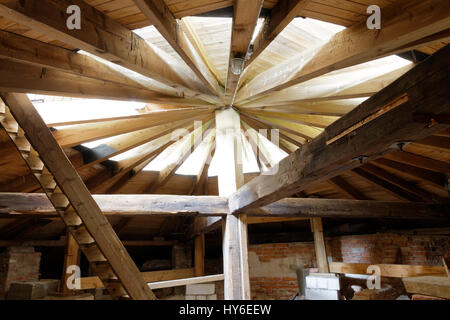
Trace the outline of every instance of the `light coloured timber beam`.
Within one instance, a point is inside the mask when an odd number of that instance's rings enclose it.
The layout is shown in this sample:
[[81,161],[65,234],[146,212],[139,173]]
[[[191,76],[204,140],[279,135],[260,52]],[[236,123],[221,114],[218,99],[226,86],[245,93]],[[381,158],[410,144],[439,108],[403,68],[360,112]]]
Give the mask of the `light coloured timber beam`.
[[314,126],[320,128],[325,128],[332,123],[338,119],[338,117],[315,115],[291,114],[280,113],[274,112],[251,110],[253,109],[244,111],[249,114],[258,115],[284,120],[301,124],[310,126]]
[[329,273],[330,271],[327,255],[326,248],[323,231],[322,218],[310,218],[312,233],[313,231],[314,239],[315,251],[318,268],[320,273]]
[[204,142],[205,146],[205,149],[201,159],[200,160],[201,165],[193,183],[192,194],[197,195],[203,195],[202,191],[208,179],[208,172],[210,165],[215,153],[216,144],[215,139],[215,130],[212,130],[209,136],[205,138]]
[[224,80],[220,75],[211,59],[206,50],[205,46],[203,42],[199,37],[189,17],[184,17],[186,18],[181,19],[180,24],[181,24],[186,35],[190,40],[195,49],[204,61],[207,66],[218,82],[223,88],[225,87]]
[[0,79],[0,90],[8,92],[31,93],[58,96],[85,98],[106,99],[126,101],[132,100],[136,101],[160,104],[165,104],[187,106],[204,106],[205,102],[201,100],[188,98],[185,102],[182,98],[169,95],[147,89],[120,83],[112,82],[107,79],[101,80],[58,70],[18,62],[5,59],[0,59],[0,69],[2,76]]
[[263,115],[255,115],[245,112],[241,112],[241,117],[247,121],[248,117],[249,119],[261,123],[270,128],[277,129],[285,131],[290,134],[298,136],[308,141],[312,140],[314,138],[320,134],[322,130],[320,128],[314,127],[307,125],[296,123],[290,121],[273,118]]
[[[76,241],[72,235],[68,230],[66,234],[67,243],[65,248],[64,263],[62,279],[59,285],[59,291],[66,293],[73,291],[67,287],[67,281],[68,280],[72,272],[68,272],[70,266],[78,266],[79,268],[80,262],[80,256],[81,252],[79,247]],[[101,284],[101,280],[99,279],[99,280]]]
[[93,193],[114,193],[127,182],[130,178],[141,170],[147,165],[161,152],[176,142],[176,140],[172,139],[172,135],[168,134],[155,140],[145,144],[130,151],[130,155],[126,158],[116,162],[114,173],[111,177],[92,189]]
[[[314,102],[303,102],[284,104],[278,104],[271,106],[267,106],[261,105],[253,107],[258,110],[263,110],[283,113],[300,114],[311,114],[320,115],[337,116],[339,117],[344,115],[349,112],[355,107],[361,103],[367,98],[357,98],[353,99],[344,99],[328,101]],[[242,110],[248,109],[245,107],[238,107]]]
[[289,196],[315,183],[332,178],[343,172],[361,165],[360,157],[364,156],[365,161],[374,160],[391,151],[393,145],[399,141],[410,141],[419,140],[445,129],[448,125],[438,124],[432,127],[414,121],[415,113],[434,114],[446,114],[450,112],[450,92],[444,88],[450,85],[449,63],[450,59],[450,46],[447,46],[414,68],[392,84],[376,94],[349,113],[331,125],[319,136],[291,155],[280,162],[278,171],[254,178],[229,198],[231,212],[238,213],[251,208],[260,207]]
[[[445,269],[441,266],[408,265],[392,264],[373,264],[379,267],[381,272],[380,276],[385,277],[401,278],[408,277],[416,277],[428,275],[445,275]],[[368,267],[372,264],[362,263],[353,263],[331,262],[330,265],[330,272],[334,273],[349,274],[358,274],[365,275],[372,274],[367,272]]]
[[[254,117],[250,118],[241,112],[241,118],[245,119],[245,122],[257,131],[262,130],[263,136],[267,131],[267,139],[272,142],[272,133],[276,133],[275,129],[278,130],[279,139],[283,139],[290,142],[290,143],[300,147],[305,144],[307,140],[298,133],[294,135],[293,131],[288,128],[288,130],[282,130],[277,128],[277,126],[274,127],[268,124],[268,122],[262,121]],[[276,140],[272,143],[276,144]]]
[[450,299],[450,277],[428,276],[424,276],[420,277],[415,277],[401,278],[407,292],[410,293],[416,293],[425,295],[435,297]]
[[[392,62],[388,63],[383,63],[379,61],[368,63],[352,68],[331,74],[322,76],[301,84],[294,86],[242,105],[243,108],[298,103],[320,103],[337,100],[361,98],[367,98],[384,88],[415,66],[411,63],[403,67],[397,68]],[[395,70],[380,75],[379,74],[388,68],[395,68]]]
[[82,166],[81,169],[92,166],[114,157],[127,151],[133,149],[158,138],[167,135],[175,130],[181,129],[187,130],[191,127],[195,120],[205,120],[204,119],[195,117],[188,120],[183,120],[172,122],[154,127],[124,134],[109,139],[97,147],[91,148],[91,151],[98,157],[90,162]]
[[[189,74],[190,70],[181,65],[170,64],[166,58],[162,56],[162,52],[156,51],[140,37],[111,18],[80,0],[61,0],[57,1],[49,0],[28,0],[24,1],[11,1],[0,3],[0,15],[5,16],[10,20],[60,41],[83,50],[165,84],[178,89],[180,93],[184,92],[188,95],[200,95],[207,99],[208,94],[202,84],[186,80],[191,78]],[[80,6],[82,30],[68,30],[66,22],[69,16],[66,12],[68,7],[73,4]]]
[[[1,93],[1,97],[10,110],[19,125],[23,130],[34,149],[39,153],[39,157],[51,173],[61,190],[70,202],[83,224],[82,228],[86,231],[96,244],[116,275],[123,287],[132,299],[155,299],[153,292],[146,287],[137,267],[122,244],[85,185],[56,141],[40,116],[26,95],[20,94]],[[75,232],[71,232],[76,239]]]
[[[403,47],[412,42],[419,41],[429,36],[447,29],[450,23],[450,3],[445,0],[401,0],[384,8],[382,13],[383,25],[380,30],[369,30],[365,21],[344,30],[337,34],[327,43],[321,47],[309,50],[299,56],[296,60],[304,62],[295,65],[291,72],[277,72],[277,67],[267,72],[271,80],[258,86],[247,95],[239,97],[240,102],[249,98],[255,99],[276,91],[280,91],[287,88],[333,71],[363,63],[374,59],[404,51]],[[279,77],[272,76],[280,73]]]
[[199,277],[204,276],[205,270],[205,235],[203,232],[202,234],[194,238],[194,273],[195,277]]
[[263,0],[235,0],[233,8],[234,9],[233,20],[231,43],[227,78],[225,90],[225,104],[229,106],[233,105],[240,78],[244,68],[243,63],[240,67],[240,70],[235,70],[238,72],[233,72],[232,64],[235,59],[239,59],[243,62],[245,61],[256,25],[262,8]]
[[223,90],[219,85],[216,79],[202,59],[196,49],[190,41],[184,31],[183,25],[178,21],[163,0],[134,0],[134,2],[137,6],[161,34],[182,59],[191,69],[202,82],[211,92],[219,97],[223,96]]
[[18,62],[25,63],[40,67],[50,68],[82,76],[99,80],[105,80],[143,89],[141,85],[117,71],[112,69],[104,64],[86,55],[76,53],[67,49],[2,30],[0,30],[0,40],[2,44],[0,47],[0,57]]
[[[194,269],[190,268],[185,269],[178,269],[157,271],[143,272],[141,274],[145,282],[149,283],[174,280],[194,277]],[[104,288],[103,284],[99,278],[94,276],[95,277],[86,277],[80,278],[80,290],[87,290],[99,288]]]
[[[224,298],[227,300],[251,300],[248,260],[248,239],[247,216],[244,214],[238,217],[233,215],[227,215],[222,221],[223,252],[224,288]],[[227,197],[244,184],[241,131],[239,114],[232,108],[225,109],[216,111],[216,138],[217,148],[216,152],[219,159],[221,169],[218,176],[218,187],[220,196]]]
[[264,145],[261,136],[260,138],[260,133],[246,123],[245,121],[241,120],[243,128],[246,130],[244,135],[248,140],[251,145],[258,163],[262,161],[267,168],[274,167],[276,163],[271,156],[270,153]]
[[161,187],[165,185],[170,178],[181,166],[189,157],[201,143],[203,136],[203,132],[208,130],[215,121],[211,120],[204,124],[202,123],[200,124],[201,128],[196,128],[193,133],[183,139],[184,140],[179,141],[182,145],[180,150],[175,149],[177,153],[174,159],[165,166],[151,182],[149,186],[145,189],[144,193],[152,193]]
[[72,147],[80,144],[136,131],[157,126],[161,129],[161,125],[167,128],[171,127],[171,122],[186,119],[192,119],[211,113],[208,109],[191,109],[179,110],[178,109],[165,111],[151,112],[147,114],[96,120],[89,123],[85,123],[64,127],[53,132],[55,138],[62,147]]
[[[448,218],[449,204],[398,202],[386,202],[366,200],[326,199],[304,198],[287,198],[258,209],[251,209],[246,213],[251,217],[293,217],[312,218],[316,217],[357,218],[425,219],[431,219]],[[93,198],[106,216],[125,217],[166,216],[180,216],[221,217],[229,214],[227,206],[227,198],[216,196],[185,196],[163,195],[102,195],[94,194]],[[37,216],[41,218],[55,218],[59,216],[44,194],[34,193],[0,193],[0,218],[15,218]]]
[[250,58],[246,63],[246,67],[251,64],[290,23],[297,16],[301,15],[302,11],[311,0],[279,0],[275,7],[271,9],[269,16],[266,18],[260,31],[253,42],[253,52]]
[[224,279],[224,274],[219,274],[221,275],[214,275],[208,276],[198,277],[183,279],[165,281],[150,283],[148,284],[149,286],[152,290],[166,288],[181,286],[184,286],[192,284],[210,283],[212,282],[223,281]]

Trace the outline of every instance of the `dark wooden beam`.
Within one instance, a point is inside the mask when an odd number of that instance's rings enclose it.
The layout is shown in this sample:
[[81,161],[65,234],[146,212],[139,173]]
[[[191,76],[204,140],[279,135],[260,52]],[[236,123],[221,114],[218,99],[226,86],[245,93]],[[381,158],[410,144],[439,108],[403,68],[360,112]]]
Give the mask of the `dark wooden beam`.
[[444,200],[435,195],[434,195],[410,182],[403,179],[395,175],[388,172],[381,168],[369,163],[363,166],[364,170],[371,173],[380,178],[387,181],[420,198],[423,202],[434,201]]
[[338,176],[329,180],[331,184],[333,184],[338,190],[346,195],[352,199],[359,200],[370,200],[370,198],[369,198],[363,194],[358,190],[348,183],[344,178]]
[[[325,199],[309,198],[287,198],[258,209],[250,209],[247,213],[249,217],[297,217],[312,218],[317,217],[340,218],[386,218],[405,219],[444,218],[449,216],[449,204],[398,202],[388,202],[365,200]],[[186,196],[164,195],[92,195],[105,216],[124,217],[131,217],[166,216],[170,217],[183,216],[218,217],[228,215],[227,198],[215,196]],[[44,194],[6,193],[0,193],[0,218],[54,218],[58,216],[55,210]]]
[[355,168],[351,171],[360,177],[377,186],[384,190],[395,197],[401,200],[411,201],[415,202],[419,202],[422,200],[417,196],[406,191],[394,184],[371,173],[361,168]]
[[383,158],[378,159],[374,162],[380,166],[394,170],[401,173],[406,174],[417,179],[419,179],[425,183],[428,183],[434,186],[441,188],[445,188],[445,175],[437,172],[410,165],[395,161]]
[[246,211],[250,208],[257,208],[299,192],[314,184],[334,177],[347,170],[361,166],[363,158],[367,162],[377,159],[391,151],[393,146],[400,141],[417,141],[444,130],[448,125],[437,124],[431,127],[414,121],[414,113],[445,114],[450,113],[450,92],[446,88],[450,86],[450,46],[446,46],[434,55],[408,72],[396,81],[367,100],[348,114],[332,124],[319,136],[280,162],[278,170],[255,178],[229,197],[230,211],[236,213]]

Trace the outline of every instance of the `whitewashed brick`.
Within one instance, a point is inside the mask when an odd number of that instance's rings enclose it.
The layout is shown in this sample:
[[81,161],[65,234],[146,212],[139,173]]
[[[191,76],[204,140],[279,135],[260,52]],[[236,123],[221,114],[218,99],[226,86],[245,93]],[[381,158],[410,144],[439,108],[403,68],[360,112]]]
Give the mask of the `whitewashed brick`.
[[340,285],[339,276],[322,274],[318,275],[311,274],[306,277],[306,288],[317,289],[341,290],[340,289]]

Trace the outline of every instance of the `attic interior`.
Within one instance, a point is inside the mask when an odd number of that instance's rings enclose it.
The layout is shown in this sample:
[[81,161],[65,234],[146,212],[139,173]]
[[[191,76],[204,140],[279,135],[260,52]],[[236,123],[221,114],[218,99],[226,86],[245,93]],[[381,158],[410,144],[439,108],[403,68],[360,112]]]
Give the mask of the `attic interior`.
[[[15,300],[155,300],[450,300],[450,213],[449,207],[450,163],[450,2],[446,0],[39,0],[0,0],[0,299]],[[369,5],[380,7],[381,27],[369,28]],[[372,271],[382,279],[378,287],[370,287]]]

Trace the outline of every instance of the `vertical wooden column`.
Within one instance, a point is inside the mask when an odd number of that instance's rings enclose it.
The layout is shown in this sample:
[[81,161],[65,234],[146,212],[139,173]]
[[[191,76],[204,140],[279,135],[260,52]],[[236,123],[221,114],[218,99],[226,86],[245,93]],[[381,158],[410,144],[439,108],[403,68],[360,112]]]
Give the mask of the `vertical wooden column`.
[[[242,214],[238,217],[233,215],[229,215],[223,219],[223,247],[224,291],[224,296],[226,300],[250,300],[251,296],[248,266],[248,247],[247,216]],[[216,111],[216,153],[220,160],[219,177],[218,175],[219,195],[227,197],[243,185],[244,181],[242,166],[242,145],[239,114],[231,108]]]
[[314,239],[316,256],[318,268],[320,273],[329,273],[329,266],[327,256],[326,249],[323,232],[322,218],[313,218],[309,221],[311,221],[311,227],[314,234]]
[[67,279],[71,276],[67,272],[68,267],[72,265],[80,266],[80,249],[76,241],[70,232],[67,232],[66,237],[67,235],[67,243],[65,248],[64,265],[62,279],[60,285],[60,292],[66,293],[73,292],[67,286]]
[[194,242],[194,273],[195,277],[197,277],[204,276],[205,272],[204,269],[205,247],[205,235],[203,232],[200,236],[196,236]]

